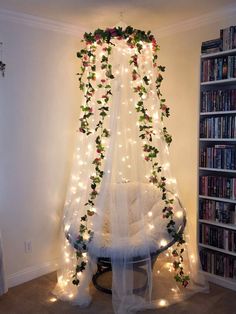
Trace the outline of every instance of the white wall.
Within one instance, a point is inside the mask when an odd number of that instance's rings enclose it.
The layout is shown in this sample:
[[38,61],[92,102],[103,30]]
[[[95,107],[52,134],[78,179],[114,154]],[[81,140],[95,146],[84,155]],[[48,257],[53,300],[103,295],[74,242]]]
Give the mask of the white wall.
[[169,131],[173,136],[173,142],[171,145],[171,163],[173,174],[177,179],[180,193],[184,205],[187,209],[191,233],[195,238],[196,234],[197,193],[197,180],[198,138],[199,91],[200,73],[200,54],[201,42],[216,38],[220,36],[220,29],[232,25],[236,25],[236,17],[227,19],[192,30],[174,34],[167,37],[161,38],[159,42],[161,47],[160,54],[160,64],[165,65],[166,69],[163,82],[163,94],[166,96],[167,102],[171,109],[171,117],[167,123]]
[[[7,65],[5,78],[0,77],[0,157],[0,227],[3,236],[7,274],[10,279],[10,284],[16,284],[24,274],[26,279],[38,271],[38,267],[42,267],[41,272],[47,269],[51,269],[58,254],[58,246],[59,216],[63,207],[74,142],[76,125],[80,105],[78,84],[76,74],[78,70],[78,64],[76,54],[79,48],[79,39],[52,31],[42,30],[14,23],[0,21],[0,39],[4,44],[4,61]],[[32,240],[32,253],[27,255],[24,251],[24,240]]]

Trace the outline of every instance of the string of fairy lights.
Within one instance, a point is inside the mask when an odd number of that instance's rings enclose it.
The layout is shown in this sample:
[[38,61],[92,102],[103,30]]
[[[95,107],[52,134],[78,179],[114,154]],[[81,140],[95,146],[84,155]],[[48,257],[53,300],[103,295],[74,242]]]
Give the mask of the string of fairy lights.
[[[94,198],[89,198],[90,205],[89,210],[83,206],[87,189],[90,184],[89,178],[98,178],[91,182],[97,188],[103,176],[103,171],[99,179],[97,174],[106,161],[106,153],[109,148],[111,130],[103,124],[103,120],[111,118],[111,112],[105,108],[110,99],[109,91],[113,80],[126,77],[126,81],[130,81],[130,89],[134,91],[133,96],[122,101],[122,106],[126,106],[127,116],[144,112],[143,119],[139,118],[135,126],[135,133],[131,126],[127,125],[125,129],[116,130],[117,148],[120,152],[120,167],[117,171],[118,182],[129,182],[132,169],[131,157],[127,152],[127,144],[133,151],[133,147],[146,147],[139,157],[143,160],[151,161],[153,166],[157,153],[154,149],[154,142],[162,148],[165,154],[169,154],[168,146],[171,138],[163,124],[163,117],[169,116],[169,109],[165,104],[159,89],[162,78],[159,72],[163,71],[163,67],[159,67],[156,79],[156,64],[158,47],[153,35],[132,29],[124,30],[117,28],[85,35],[86,48],[82,49],[79,55],[83,64],[79,78],[81,88],[85,97],[82,106],[83,110],[80,119],[81,124],[80,129],[81,133],[74,157],[75,167],[71,177],[71,186],[69,190],[65,208],[74,207],[72,218],[64,217],[66,222],[64,229],[66,236],[64,251],[64,257],[65,263],[74,267],[67,270],[66,275],[61,275],[58,279],[58,285],[68,293],[68,299],[73,299],[74,295],[68,288],[73,276],[75,285],[79,286],[85,275],[84,271],[89,260],[89,255],[87,251],[88,244],[92,237],[93,221],[100,210],[96,208]],[[174,250],[177,256],[173,255],[173,249],[169,248],[165,253],[167,257],[177,257],[176,261],[166,263],[166,268],[170,272],[180,271],[175,277],[183,286],[187,286],[189,279],[189,273],[184,273],[183,253],[186,246],[184,239],[180,238]],[[127,56],[130,61],[128,65],[122,65],[114,71],[109,59],[113,48],[123,56]],[[162,190],[166,198],[166,203],[171,208],[170,196],[165,190],[176,190],[176,179],[172,177],[162,178]],[[72,229],[73,225],[72,221],[77,218],[81,220],[79,233],[75,241]],[[155,88],[160,101],[161,116],[154,104],[150,105],[149,111],[143,106],[144,102],[155,103],[156,97]],[[155,228],[153,221],[154,212],[148,211],[147,215],[148,227],[151,233]],[[139,134],[143,127],[149,133],[148,123],[153,125],[150,133],[146,136],[133,138],[132,134]],[[99,115],[93,107],[99,104],[101,109],[99,113],[105,112],[99,127],[97,127]],[[183,211],[174,212],[170,210],[171,220],[182,217]],[[170,162],[163,162],[160,172],[168,173],[170,166]],[[145,176],[146,180],[155,186],[155,181],[151,182],[149,177],[153,177],[153,167]],[[94,141],[100,127],[101,136],[97,144],[92,144],[91,137]],[[165,247],[170,239],[161,239],[159,243],[160,247]],[[95,164],[95,169],[88,175],[88,165]],[[161,299],[158,304],[165,307],[168,301]],[[145,73],[142,73],[150,63],[155,65]],[[121,81],[118,87],[121,91],[126,86]],[[115,117],[118,122],[121,118],[120,114]],[[111,174],[112,169],[108,169],[106,173]],[[176,294],[176,289],[172,287],[172,292]],[[140,68],[139,63],[144,65],[144,69]],[[182,252],[178,254],[179,247],[180,245]],[[90,141],[85,139],[90,135]],[[96,156],[96,146],[99,157]],[[173,197],[179,197],[176,192]],[[195,260],[192,254],[191,261]],[[110,34],[108,39],[105,34]],[[111,44],[111,39],[116,43]],[[85,76],[85,82],[81,78]],[[72,255],[75,249],[76,254]],[[76,269],[75,273],[72,268]],[[102,100],[101,95],[105,101]]]

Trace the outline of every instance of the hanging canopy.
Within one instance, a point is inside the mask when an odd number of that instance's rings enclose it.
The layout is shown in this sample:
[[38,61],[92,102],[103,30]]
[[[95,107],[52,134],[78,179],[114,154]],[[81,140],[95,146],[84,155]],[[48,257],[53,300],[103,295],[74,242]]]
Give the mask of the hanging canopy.
[[[185,212],[178,198],[176,182],[170,171],[168,147],[172,139],[163,123],[163,119],[169,115],[169,110],[161,93],[160,88],[164,68],[158,64],[157,52],[159,48],[153,35],[128,27],[124,29],[117,27],[112,29],[98,30],[84,36],[85,47],[77,54],[82,63],[79,81],[83,96],[77,136],[77,145],[74,155],[74,164],[68,191],[63,222],[63,258],[55,294],[60,298],[84,306],[89,304],[91,300],[89,288],[99,258],[109,258],[112,266],[112,299],[115,313],[129,313],[146,308],[162,307],[182,299],[197,291],[205,290],[203,279],[197,276],[198,258],[191,253],[192,246],[188,237],[178,233],[185,220]],[[175,244],[153,259],[154,255],[174,239]]]

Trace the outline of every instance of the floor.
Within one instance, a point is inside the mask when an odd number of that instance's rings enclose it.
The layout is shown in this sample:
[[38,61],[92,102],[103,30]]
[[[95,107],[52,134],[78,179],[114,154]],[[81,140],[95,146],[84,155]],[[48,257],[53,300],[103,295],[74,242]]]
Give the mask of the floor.
[[[56,274],[52,273],[41,277],[16,287],[10,289],[8,293],[0,297],[0,314],[7,314],[61,314],[113,314],[111,303],[111,296],[102,293],[92,288],[93,302],[87,309],[82,309],[71,305],[65,302],[58,301],[52,302],[49,299],[53,297],[51,293],[56,281]],[[187,301],[172,306],[168,308],[164,308],[159,310],[151,310],[138,313],[145,314],[152,314],[156,313],[161,314],[226,314],[236,314],[236,292],[211,284],[209,294],[197,294]]]

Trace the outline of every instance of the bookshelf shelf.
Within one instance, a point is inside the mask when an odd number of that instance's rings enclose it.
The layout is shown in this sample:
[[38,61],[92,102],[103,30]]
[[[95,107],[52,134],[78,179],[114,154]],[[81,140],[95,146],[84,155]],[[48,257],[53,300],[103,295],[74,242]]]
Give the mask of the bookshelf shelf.
[[213,246],[200,243],[199,242],[199,246],[205,248],[215,251],[223,253],[229,255],[236,256],[236,252],[234,252],[218,248],[218,247]]
[[236,142],[236,138],[201,138],[198,140],[203,141],[219,142]]
[[209,279],[208,280],[216,284],[219,284],[224,287],[229,289],[234,290],[236,291],[236,287],[235,280],[228,278],[224,278],[226,277],[216,275],[202,270],[200,270],[200,273],[204,274],[205,277]]
[[236,84],[236,78],[230,78],[228,79],[215,80],[211,81],[201,82],[201,86],[216,85],[234,84]]
[[227,229],[229,229],[236,230],[236,224],[230,224],[222,223],[210,220],[200,219],[199,218],[199,222],[202,223],[203,223],[215,226],[223,227]]
[[203,195],[199,195],[199,198],[202,199],[214,200],[217,201],[231,203],[236,204],[236,200],[224,198],[216,197],[207,196]]
[[207,116],[220,115],[235,114],[236,114],[236,110],[233,110],[229,111],[220,111],[204,112],[200,112],[200,116]]
[[214,53],[206,54],[201,54],[201,59],[206,59],[210,58],[219,57],[230,55],[236,54],[236,49],[229,49],[231,50],[222,51]]
[[[236,48],[231,38],[236,39],[236,26],[221,31],[221,39],[212,40],[205,42],[202,46],[202,51],[215,51],[223,48],[225,50],[211,53],[203,54],[200,56],[201,68],[199,122],[199,149],[198,172],[198,244],[203,273],[207,276],[208,280],[231,289],[236,290],[236,171],[228,168],[235,169],[236,165]],[[228,36],[229,31],[232,36]],[[226,50],[233,47],[234,49]]]
[[211,168],[203,167],[199,167],[199,170],[206,171],[220,172],[231,173],[235,173],[236,175],[236,170],[226,169]]

